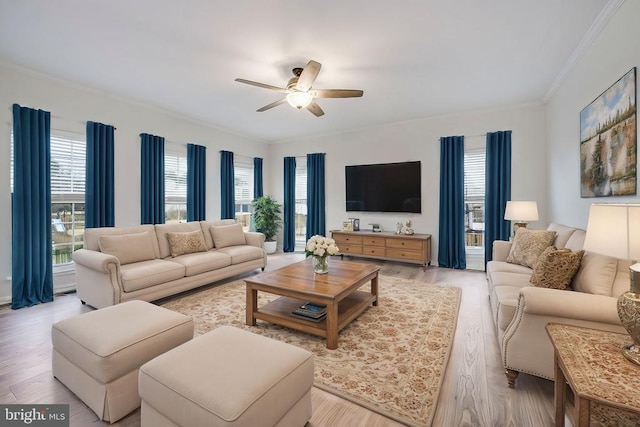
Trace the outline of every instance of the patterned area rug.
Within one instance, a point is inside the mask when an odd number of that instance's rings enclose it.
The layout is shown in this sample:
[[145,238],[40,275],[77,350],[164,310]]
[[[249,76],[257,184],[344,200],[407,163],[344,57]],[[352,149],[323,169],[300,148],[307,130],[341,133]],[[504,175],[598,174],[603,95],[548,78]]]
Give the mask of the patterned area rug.
[[[229,325],[244,329],[307,349],[315,355],[315,386],[354,402],[408,425],[430,427],[454,337],[461,294],[461,288],[434,285],[381,275],[379,280],[380,304],[370,308],[339,333],[338,350],[328,350],[324,339],[260,321],[255,327],[245,326],[245,285],[241,280],[214,287],[161,304],[165,307],[188,315],[194,319],[196,335],[203,334],[221,325]],[[259,307],[275,297],[259,292]]]

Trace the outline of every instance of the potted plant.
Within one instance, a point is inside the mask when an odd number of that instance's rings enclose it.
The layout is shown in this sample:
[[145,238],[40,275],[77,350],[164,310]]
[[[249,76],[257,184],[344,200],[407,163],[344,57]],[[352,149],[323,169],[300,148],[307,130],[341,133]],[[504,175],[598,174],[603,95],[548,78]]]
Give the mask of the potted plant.
[[262,232],[265,236],[264,250],[269,254],[275,252],[276,248],[276,242],[275,237],[279,230],[282,224],[281,213],[281,205],[276,202],[272,197],[267,195],[256,199],[252,203],[253,207],[254,223],[257,231]]

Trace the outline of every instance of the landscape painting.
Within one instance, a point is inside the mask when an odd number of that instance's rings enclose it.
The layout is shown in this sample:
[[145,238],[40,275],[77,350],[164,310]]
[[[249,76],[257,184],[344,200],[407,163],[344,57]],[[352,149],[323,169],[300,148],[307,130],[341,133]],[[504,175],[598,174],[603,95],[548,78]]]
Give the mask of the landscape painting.
[[614,84],[580,112],[580,154],[581,176],[581,197],[600,197],[630,195],[636,195],[636,150],[637,139],[636,116],[636,68],[634,67]]

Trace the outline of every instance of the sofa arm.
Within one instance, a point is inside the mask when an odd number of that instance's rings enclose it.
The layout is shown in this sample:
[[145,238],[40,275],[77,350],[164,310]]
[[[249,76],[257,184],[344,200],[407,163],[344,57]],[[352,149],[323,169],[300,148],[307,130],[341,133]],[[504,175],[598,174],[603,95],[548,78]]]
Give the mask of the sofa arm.
[[552,289],[532,287],[525,287],[520,290],[517,308],[513,319],[506,329],[501,344],[501,349],[504,366],[507,370],[508,385],[513,386],[518,371],[552,380],[554,379],[554,350],[545,329],[546,325],[551,322],[621,333],[625,332],[617,315],[617,300],[613,297]]
[[512,244],[513,243],[509,241],[495,240],[492,247],[492,260],[497,261],[506,261],[508,257]]
[[265,240],[265,236],[263,233],[257,232],[245,232],[245,239],[247,244],[253,246],[260,248],[263,248],[263,244]]
[[552,316],[567,319],[571,319],[616,325],[621,325],[617,312],[617,298],[574,291],[563,291],[555,289],[532,287],[526,287],[520,290],[519,304],[524,314],[544,316]]
[[75,263],[75,276],[77,296],[84,303],[86,303],[96,308],[101,308],[121,303],[122,286],[120,278],[120,262],[116,257],[96,251],[84,249],[73,252],[73,259]]
[[109,273],[110,264],[113,264],[114,267],[119,268],[120,264],[118,259],[115,256],[96,251],[85,249],[79,249],[73,253],[73,260],[75,263],[100,272]]

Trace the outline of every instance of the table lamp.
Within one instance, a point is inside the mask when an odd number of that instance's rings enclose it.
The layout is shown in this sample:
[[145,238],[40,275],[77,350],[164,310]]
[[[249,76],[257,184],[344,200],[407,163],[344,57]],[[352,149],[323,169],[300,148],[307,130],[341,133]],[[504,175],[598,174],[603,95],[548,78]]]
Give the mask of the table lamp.
[[537,206],[537,202],[533,201],[507,201],[504,218],[506,220],[515,221],[513,225],[514,233],[520,227],[526,228],[529,221],[536,221],[539,219]]
[[[591,204],[584,246],[584,250],[635,262],[640,259],[640,204]],[[622,353],[626,358],[636,364],[640,365],[640,263],[636,263],[630,266],[630,290],[624,293],[618,298],[617,307],[618,314],[622,324],[635,342],[623,346]]]

